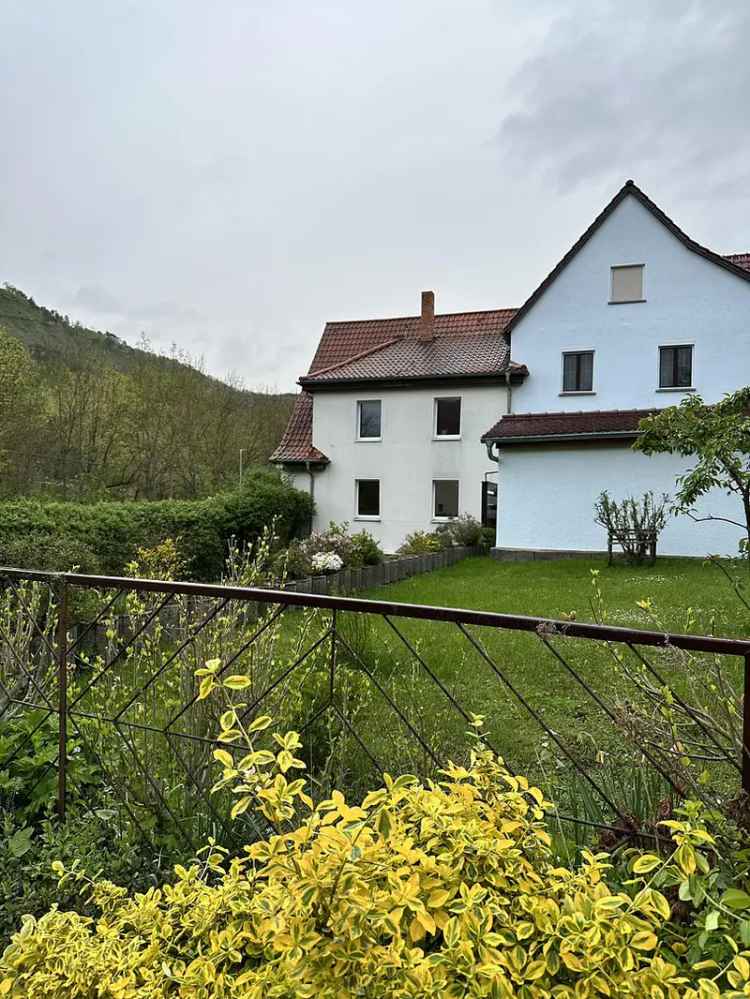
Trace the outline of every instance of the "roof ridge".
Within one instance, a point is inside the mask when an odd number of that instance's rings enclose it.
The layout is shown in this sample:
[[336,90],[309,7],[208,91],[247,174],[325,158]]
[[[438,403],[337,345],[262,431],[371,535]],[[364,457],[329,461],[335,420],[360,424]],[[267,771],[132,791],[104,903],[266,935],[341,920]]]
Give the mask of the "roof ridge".
[[[409,320],[417,321],[421,318],[419,314],[413,315],[379,317],[364,319],[326,320],[325,327],[341,325],[394,322],[403,322]],[[469,310],[435,314],[433,319],[448,318],[459,316],[467,316],[486,315],[505,312],[517,312],[519,307],[498,307],[493,309]]]
[[385,348],[405,338],[400,336],[395,336],[388,340],[384,341],[336,363],[309,373],[302,377],[306,379],[319,376],[364,358]]

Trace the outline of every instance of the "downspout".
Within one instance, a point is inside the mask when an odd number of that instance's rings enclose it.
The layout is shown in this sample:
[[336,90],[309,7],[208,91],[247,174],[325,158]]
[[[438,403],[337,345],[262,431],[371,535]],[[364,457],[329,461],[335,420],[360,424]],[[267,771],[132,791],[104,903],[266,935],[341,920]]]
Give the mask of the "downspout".
[[510,369],[506,368],[505,372],[506,394],[506,415],[512,414],[512,393]]
[[309,494],[311,499],[314,503],[314,481],[315,481],[311,463],[309,460],[305,460],[305,466],[306,470],[310,478],[310,483]]
[[485,472],[485,482],[488,475],[497,475],[497,496],[495,548],[499,548],[500,512],[500,472],[501,460],[496,449],[496,442],[487,441],[485,442],[488,459],[496,464],[497,468],[492,471]]
[[312,534],[313,524],[314,510],[315,478],[311,462],[308,460],[305,461],[305,467],[310,479],[309,493],[313,506],[313,511],[311,514],[309,524],[309,534]]

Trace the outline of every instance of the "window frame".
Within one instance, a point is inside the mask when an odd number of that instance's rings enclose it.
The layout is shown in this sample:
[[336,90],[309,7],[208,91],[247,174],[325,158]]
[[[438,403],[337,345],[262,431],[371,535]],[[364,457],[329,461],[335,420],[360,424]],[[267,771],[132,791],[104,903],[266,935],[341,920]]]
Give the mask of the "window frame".
[[[695,344],[690,342],[681,341],[676,343],[667,343],[659,345],[657,351],[657,392],[695,392]],[[674,385],[661,385],[661,364],[662,350],[671,350],[675,351],[680,348],[688,348],[690,351],[690,385],[686,386]],[[673,364],[673,372],[676,368],[676,354]]]
[[[612,305],[631,304],[637,304],[646,302],[645,269],[645,263],[620,263],[622,264],[611,265],[610,270],[609,291],[608,304]],[[641,273],[641,297],[624,299],[622,298],[614,299],[615,270],[635,269],[640,267]]]
[[[382,510],[381,479],[377,478],[355,478],[354,515],[354,520],[359,521],[366,521],[373,522],[381,520]],[[360,506],[360,484],[363,482],[376,482],[378,485],[378,514],[362,514],[359,512]]]
[[[460,479],[456,479],[445,477],[432,478],[431,503],[431,522],[436,523],[446,523],[450,522],[458,517],[460,512],[460,507],[461,485]],[[456,514],[452,515],[440,515],[436,513],[436,505],[437,485],[442,482],[455,482],[457,487],[457,493]]]
[[[462,439],[463,419],[463,413],[462,396],[451,395],[445,396],[434,397],[433,404],[433,420],[432,424],[433,440],[440,441],[458,441]],[[451,401],[459,403],[459,430],[458,434],[438,434],[438,410],[440,402],[449,402]]]
[[[587,395],[592,395],[596,394],[595,381],[595,356],[596,352],[594,348],[577,348],[575,349],[566,349],[561,352],[561,389],[558,395],[562,396]],[[576,389],[566,390],[565,385],[565,360],[567,356],[574,355],[579,356],[585,354],[590,354],[592,359],[591,366],[592,370],[591,377],[591,389]]]
[[[383,438],[382,434],[383,430],[383,412],[382,399],[374,399],[358,399],[356,402],[356,412],[355,417],[356,421],[355,432],[355,439],[357,442],[370,443],[382,442]],[[377,436],[371,436],[363,437],[361,434],[361,408],[364,403],[378,403],[380,407],[380,434]]]

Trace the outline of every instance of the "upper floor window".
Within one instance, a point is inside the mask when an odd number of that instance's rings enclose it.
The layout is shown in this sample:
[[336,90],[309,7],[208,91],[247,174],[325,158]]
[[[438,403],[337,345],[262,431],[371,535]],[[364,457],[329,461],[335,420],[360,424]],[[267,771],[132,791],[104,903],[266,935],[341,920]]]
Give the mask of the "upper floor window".
[[461,397],[435,398],[435,415],[434,436],[440,438],[459,438],[461,433]]
[[577,352],[564,352],[563,357],[563,393],[593,392],[593,365],[594,351],[579,351]]
[[356,516],[359,518],[380,518],[380,481],[372,479],[361,479],[356,481]]
[[612,266],[611,273],[610,304],[621,303],[644,302],[644,274],[645,264],[636,265],[630,265]]
[[358,440],[379,440],[382,438],[381,429],[381,400],[363,400],[357,402],[357,416]]
[[659,388],[692,388],[692,363],[693,347],[689,345],[679,345],[677,346],[663,346],[659,348]]

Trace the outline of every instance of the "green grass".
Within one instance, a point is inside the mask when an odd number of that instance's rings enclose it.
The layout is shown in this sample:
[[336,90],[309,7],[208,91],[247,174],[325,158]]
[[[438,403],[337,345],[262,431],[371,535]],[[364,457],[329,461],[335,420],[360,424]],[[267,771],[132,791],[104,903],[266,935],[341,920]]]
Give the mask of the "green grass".
[[[614,723],[535,634],[487,628],[469,628],[507,679],[537,713],[536,720],[454,624],[397,618],[395,624],[464,710],[485,716],[488,735],[513,769],[556,787],[570,777],[572,766],[565,751],[588,768],[604,762],[627,771],[640,763],[637,749],[625,749],[622,734]],[[719,569],[696,560],[660,559],[655,566],[606,565],[601,559],[498,563],[488,558],[471,558],[451,567],[366,592],[364,597],[548,617],[574,614],[577,621],[593,621],[591,569],[598,569],[609,623],[633,627],[746,636],[749,617]],[[371,683],[367,700],[359,705],[356,726],[369,748],[393,771],[418,768],[427,758],[413,732],[440,755],[461,755],[467,723],[383,619],[340,614],[340,623],[360,661],[366,663],[382,689]],[[552,644],[608,705],[617,706],[635,695],[616,670],[610,651],[600,642],[557,638]],[[644,650],[667,674],[676,690],[684,683],[679,664],[658,650]],[[727,659],[730,675],[739,678],[739,662]],[[636,601],[651,599],[652,613],[640,608]]]
[[[606,599],[610,623],[637,628],[653,627],[651,616],[636,605],[638,600],[651,598],[662,623],[668,630],[699,632],[738,636],[747,633],[747,615],[718,569],[699,560],[662,558],[653,566],[607,565],[605,560],[595,558],[540,561],[502,562],[486,558],[468,558],[452,567],[424,574],[361,594],[370,598],[555,618],[573,612],[578,620],[594,621],[591,608],[592,570],[599,570],[599,581]],[[698,619],[691,624],[688,617],[689,607]]]

